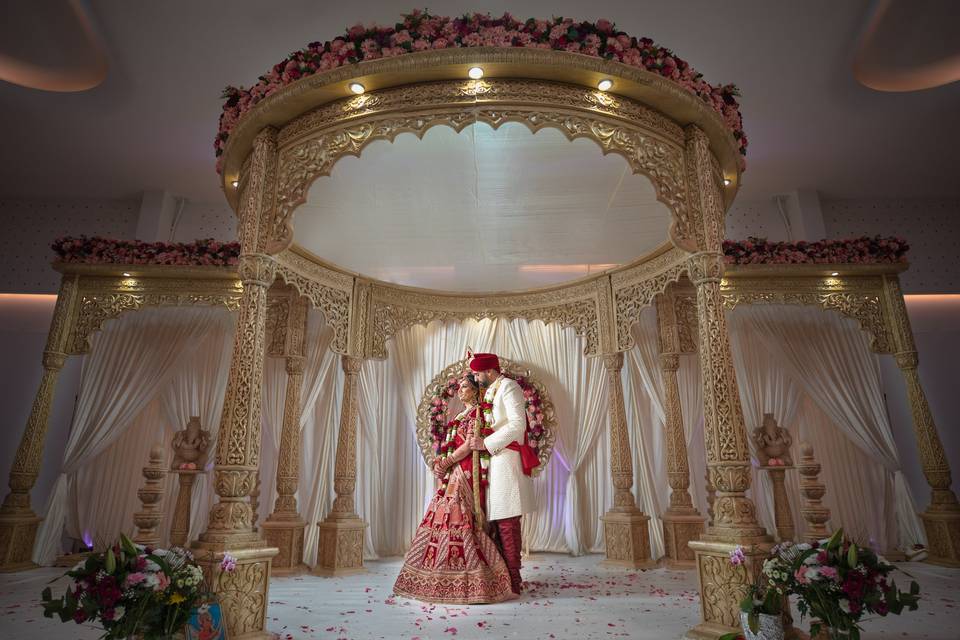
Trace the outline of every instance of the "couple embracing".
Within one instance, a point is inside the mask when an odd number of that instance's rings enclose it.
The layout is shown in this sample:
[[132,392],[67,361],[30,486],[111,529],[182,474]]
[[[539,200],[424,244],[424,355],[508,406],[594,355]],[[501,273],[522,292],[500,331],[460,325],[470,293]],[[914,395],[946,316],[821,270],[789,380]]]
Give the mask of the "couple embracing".
[[[526,442],[526,405],[522,390],[517,382],[501,373],[498,356],[478,353],[470,361],[470,372],[461,377],[458,396],[467,408],[447,425],[446,438],[439,445],[433,473],[442,482],[415,534],[394,588],[396,594],[430,602],[465,604],[495,603],[518,597],[521,591],[521,516],[533,508],[531,472],[538,463],[536,453]],[[476,520],[474,502],[472,452],[481,451],[480,504],[487,526]],[[479,415],[480,433],[475,427]]]

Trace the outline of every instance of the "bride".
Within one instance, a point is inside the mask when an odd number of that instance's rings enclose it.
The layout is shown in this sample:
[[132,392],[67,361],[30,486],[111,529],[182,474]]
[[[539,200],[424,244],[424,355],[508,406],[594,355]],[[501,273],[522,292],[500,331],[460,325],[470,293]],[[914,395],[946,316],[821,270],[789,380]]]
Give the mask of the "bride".
[[[435,475],[442,479],[441,486],[427,507],[426,515],[417,529],[394,588],[396,594],[434,603],[473,604],[496,603],[516,597],[512,590],[508,569],[493,540],[475,523],[471,475],[472,462],[468,439],[475,422],[479,400],[479,386],[473,374],[468,372],[460,381],[458,396],[467,408],[448,424],[445,442],[457,449],[447,457],[437,456],[434,468]],[[485,509],[486,499],[481,486],[481,506]]]

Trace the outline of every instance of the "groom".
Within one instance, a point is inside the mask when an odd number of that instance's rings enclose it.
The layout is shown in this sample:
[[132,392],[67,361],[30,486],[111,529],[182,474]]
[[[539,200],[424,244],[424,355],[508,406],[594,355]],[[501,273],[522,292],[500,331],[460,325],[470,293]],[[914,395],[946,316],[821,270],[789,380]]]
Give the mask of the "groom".
[[521,569],[521,515],[532,510],[532,486],[530,478],[525,474],[519,450],[526,431],[526,408],[522,389],[516,381],[501,375],[499,360],[496,354],[476,353],[469,364],[481,385],[487,386],[484,401],[492,404],[492,416],[486,416],[487,426],[494,431],[485,437],[475,433],[470,441],[471,449],[490,452],[487,494],[487,519],[497,530],[501,552],[510,573],[512,590],[519,595],[522,589]]

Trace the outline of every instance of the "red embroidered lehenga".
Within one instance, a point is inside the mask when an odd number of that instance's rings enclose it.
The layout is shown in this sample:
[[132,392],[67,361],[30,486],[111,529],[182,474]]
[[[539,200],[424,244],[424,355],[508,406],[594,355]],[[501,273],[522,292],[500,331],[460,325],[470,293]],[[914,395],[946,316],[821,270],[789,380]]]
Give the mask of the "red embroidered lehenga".
[[[424,517],[416,532],[394,587],[394,592],[399,595],[436,603],[469,604],[497,603],[515,597],[511,587],[509,571],[493,540],[481,529],[475,527],[471,478],[472,457],[468,455],[451,469],[444,484],[431,501]],[[448,425],[475,417],[475,410],[468,415],[463,414]],[[458,433],[453,441],[458,448],[464,445],[464,438]],[[481,504],[485,506],[485,497],[481,496]]]

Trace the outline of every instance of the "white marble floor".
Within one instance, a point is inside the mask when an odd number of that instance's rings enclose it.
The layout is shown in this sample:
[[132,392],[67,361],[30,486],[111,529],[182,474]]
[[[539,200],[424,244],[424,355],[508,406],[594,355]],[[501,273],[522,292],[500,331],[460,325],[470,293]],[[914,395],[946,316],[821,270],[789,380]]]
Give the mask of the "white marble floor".
[[[271,584],[268,629],[282,639],[470,639],[586,639],[631,638],[665,640],[677,639],[699,619],[695,574],[671,570],[625,571],[600,567],[598,556],[572,557],[544,554],[527,560],[523,572],[530,588],[521,600],[490,606],[430,605],[393,596],[392,586],[400,564],[399,558],[368,563],[366,574],[333,579],[308,576],[274,579]],[[902,567],[920,583],[924,597],[919,611],[866,622],[864,640],[890,640],[904,637],[933,640],[956,640],[960,635],[960,572],[921,564],[907,564]],[[65,639],[90,640],[100,637],[97,629],[45,619],[39,606],[39,593],[59,571],[44,569],[25,573],[0,575],[0,638],[7,640]],[[62,592],[65,583],[58,581],[53,590]],[[897,581],[907,583],[909,578],[902,576]]]

